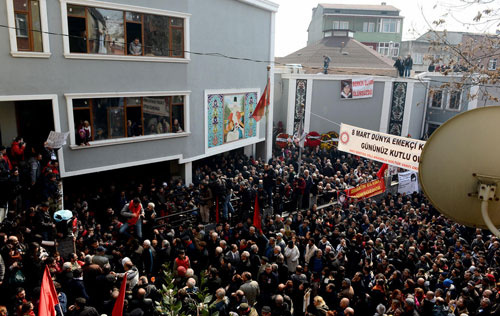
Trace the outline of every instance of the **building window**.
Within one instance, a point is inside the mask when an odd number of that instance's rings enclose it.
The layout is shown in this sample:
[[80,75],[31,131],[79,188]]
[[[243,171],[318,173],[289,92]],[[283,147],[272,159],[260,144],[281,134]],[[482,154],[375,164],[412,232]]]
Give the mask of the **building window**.
[[331,37],[333,33],[331,32],[333,31],[326,31],[328,32],[324,32],[324,37]]
[[420,65],[423,64],[423,54],[421,53],[414,53],[413,58],[414,56],[414,64]]
[[380,31],[384,33],[399,33],[400,27],[400,20],[398,19],[381,19],[381,29]]
[[363,22],[363,32],[375,32],[375,23],[373,22]]
[[45,4],[45,0],[7,0],[7,7],[9,30],[11,45],[11,54],[15,57],[50,57],[50,52],[48,47],[47,20],[46,9]]
[[69,47],[70,53],[81,53],[111,55],[122,55],[168,57],[184,58],[184,20],[181,18],[109,9],[68,5],[67,11],[69,38]]
[[496,70],[497,68],[497,59],[495,58],[491,59],[490,59],[488,63],[488,70]]
[[333,29],[336,30],[340,29],[341,30],[345,30],[349,29],[349,22],[347,21],[333,21]]
[[383,43],[379,43],[378,50],[378,52],[382,55],[390,57],[398,57],[399,55],[399,51],[400,45],[399,43],[389,42],[381,42]]
[[95,141],[133,137],[148,135],[157,135],[184,132],[185,124],[184,117],[185,95],[177,96],[126,97],[104,98],[72,99],[73,109],[73,115],[75,131],[75,144],[82,145],[85,141],[80,135],[85,127],[90,128],[90,140]]
[[461,96],[461,91],[459,90],[454,90],[448,93],[448,109],[450,110],[454,110],[458,111],[460,110]]
[[433,108],[440,109],[442,108],[443,92],[442,90],[435,90],[431,91],[429,96],[430,100],[430,107]]
[[128,60],[162,62],[179,62],[184,63],[188,62],[190,57],[189,48],[189,20],[190,14],[115,3],[86,0],[61,0],[61,6],[63,22],[62,31],[69,36],[63,38],[65,58],[85,59]]

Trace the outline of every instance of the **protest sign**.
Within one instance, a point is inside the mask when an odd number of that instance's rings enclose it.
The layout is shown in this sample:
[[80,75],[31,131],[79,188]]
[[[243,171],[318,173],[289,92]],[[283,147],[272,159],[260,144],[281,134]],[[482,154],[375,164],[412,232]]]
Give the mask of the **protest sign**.
[[54,132],[56,131],[51,131],[46,141],[45,147],[48,147],[56,149],[60,148],[64,145],[66,144],[66,140],[69,134],[69,132],[64,133]]
[[143,112],[148,114],[166,117],[170,116],[169,106],[166,101],[166,98],[150,97],[144,97],[143,100]]
[[392,176],[398,174],[398,167],[391,165],[390,165],[388,169],[387,176]]
[[353,79],[341,80],[341,98],[346,99],[350,99],[369,98],[373,96],[373,88],[374,80],[370,76],[365,78]]
[[402,168],[418,172],[420,157],[425,141],[402,137],[360,128],[342,123],[340,130],[340,139],[338,148],[339,150]]
[[419,192],[418,177],[417,172],[408,171],[407,172],[399,173],[398,176],[398,193],[402,193],[411,194],[414,192]]
[[344,190],[348,197],[357,198],[367,198],[384,193],[385,191],[385,184],[383,179],[379,179],[362,184],[354,188]]

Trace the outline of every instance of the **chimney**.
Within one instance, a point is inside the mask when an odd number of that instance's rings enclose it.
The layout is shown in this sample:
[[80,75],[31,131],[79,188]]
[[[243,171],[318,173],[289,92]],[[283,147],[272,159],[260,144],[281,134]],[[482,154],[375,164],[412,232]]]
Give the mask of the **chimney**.
[[386,2],[382,2],[381,5],[385,6],[386,4]]

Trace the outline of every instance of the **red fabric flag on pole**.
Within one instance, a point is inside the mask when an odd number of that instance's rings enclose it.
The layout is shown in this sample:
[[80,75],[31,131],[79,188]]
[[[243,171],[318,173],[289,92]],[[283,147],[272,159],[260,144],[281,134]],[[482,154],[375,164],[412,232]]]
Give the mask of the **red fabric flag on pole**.
[[258,201],[258,194],[256,194],[255,200],[254,213],[253,224],[255,228],[262,232],[262,224],[259,206]]
[[268,81],[263,93],[252,115],[252,116],[256,121],[260,121],[260,119],[264,116],[266,107],[269,105],[270,101],[270,80],[268,77]]
[[120,289],[119,295],[115,302],[112,312],[112,316],[122,316],[123,314],[124,303],[126,288],[127,277],[127,273],[125,273],[123,279]]
[[52,280],[48,266],[46,266],[45,269],[42,281],[41,288],[39,304],[39,311],[38,316],[55,316],[56,314],[55,305],[59,304],[58,297],[57,293]]
[[217,196],[216,198],[216,222],[218,225],[219,221],[219,200]]
[[377,177],[380,179],[382,179],[384,176],[385,171],[388,169],[388,164],[383,164],[377,173]]

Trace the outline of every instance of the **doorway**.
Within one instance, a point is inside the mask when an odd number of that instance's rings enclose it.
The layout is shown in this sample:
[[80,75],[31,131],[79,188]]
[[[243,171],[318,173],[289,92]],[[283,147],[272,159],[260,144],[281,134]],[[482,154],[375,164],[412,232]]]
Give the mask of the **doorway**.
[[52,100],[32,100],[28,101],[15,101],[15,109],[17,125],[17,135],[22,136],[27,144],[32,146],[38,149],[42,148],[43,144],[46,140],[50,132],[54,130],[54,123],[52,105]]

